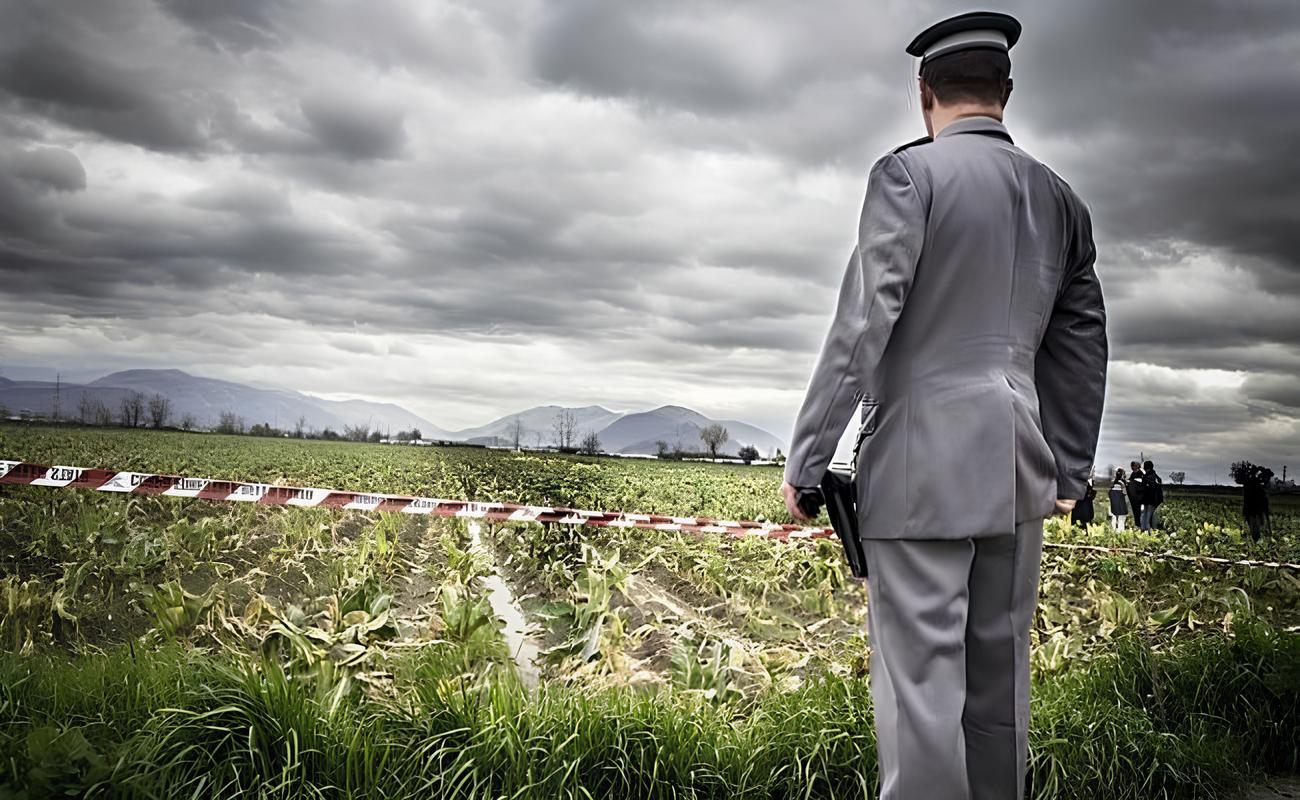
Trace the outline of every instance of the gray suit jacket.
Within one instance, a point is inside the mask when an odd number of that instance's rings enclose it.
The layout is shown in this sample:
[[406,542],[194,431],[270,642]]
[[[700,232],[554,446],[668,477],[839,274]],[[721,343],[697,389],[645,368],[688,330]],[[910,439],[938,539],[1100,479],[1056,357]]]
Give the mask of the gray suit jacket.
[[1019,523],[1051,514],[1056,498],[1081,498],[1092,466],[1103,404],[1107,359],[1104,304],[1094,267],[1095,251],[1087,208],[1060,177],[1014,145],[1002,124],[985,116],[950,123],[933,141],[906,147],[879,160],[871,171],[857,239],[843,282],[833,321],[797,420],[784,477],[795,487],[817,486],[860,399],[876,419],[875,432],[864,441],[857,465],[862,536],[883,539],[951,539],[1009,534]]

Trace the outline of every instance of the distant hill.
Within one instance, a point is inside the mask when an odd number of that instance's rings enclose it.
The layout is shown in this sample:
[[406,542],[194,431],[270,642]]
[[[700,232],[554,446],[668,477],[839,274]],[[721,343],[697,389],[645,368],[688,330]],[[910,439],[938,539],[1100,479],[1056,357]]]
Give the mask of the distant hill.
[[677,406],[663,406],[655,410],[624,415],[599,433],[602,447],[609,452],[629,454],[655,454],[660,441],[665,441],[671,449],[692,450],[704,450],[698,433],[705,427],[716,422],[727,429],[729,437],[718,452],[734,456],[743,445],[753,445],[763,457],[771,456],[777,448],[784,448],[784,443],[773,435],[757,427],[733,420],[714,420],[692,410]]
[[[760,428],[734,420],[714,420],[691,409],[669,405],[642,412],[615,412],[598,405],[578,407],[538,406],[504,416],[483,425],[451,432],[395,404],[356,400],[327,400],[287,389],[254,387],[230,381],[195,376],[177,369],[132,369],[112,373],[83,384],[63,382],[58,386],[61,417],[76,420],[83,398],[94,404],[103,404],[116,420],[123,399],[133,391],[170,399],[173,426],[188,414],[199,428],[214,428],[223,412],[229,411],[241,416],[246,426],[265,424],[292,431],[300,417],[309,431],[331,428],[340,434],[346,426],[368,425],[370,429],[395,433],[417,427],[425,439],[440,439],[498,446],[513,445],[516,421],[521,427],[520,443],[527,448],[554,444],[554,422],[563,411],[573,414],[578,441],[589,433],[597,433],[604,451],[625,454],[655,454],[660,440],[677,450],[703,451],[699,430],[716,421],[726,427],[730,436],[719,452],[734,456],[742,445],[754,445],[764,457],[785,446],[781,440]],[[55,382],[40,380],[16,380],[0,377],[0,402],[11,414],[25,412],[47,417],[53,413]]]
[[[82,397],[101,402],[116,415],[122,399],[132,391],[162,395],[171,401],[172,411],[171,424],[176,424],[184,415],[191,415],[200,428],[214,427],[223,412],[230,411],[242,417],[246,425],[270,424],[283,429],[292,429],[301,417],[310,431],[329,427],[340,433],[348,425],[368,425],[373,429],[395,432],[417,427],[426,438],[445,438],[448,433],[431,422],[396,405],[358,400],[332,401],[289,390],[257,388],[229,381],[194,376],[180,370],[135,369],[112,373],[83,385],[62,383],[59,394],[61,416],[76,420]],[[46,381],[0,382],[0,402],[12,412],[27,410],[39,415],[52,414],[55,383]]]
[[596,433],[605,452],[625,454],[656,454],[658,441],[665,441],[672,450],[703,451],[704,446],[699,437],[700,430],[716,421],[728,429],[729,439],[718,452],[734,456],[746,443],[755,446],[764,457],[769,456],[777,449],[786,447],[781,440],[760,428],[735,420],[714,420],[693,410],[671,405],[644,412],[614,412],[600,406],[568,407],[547,404],[507,415],[485,425],[451,432],[450,438],[477,444],[508,446],[513,444],[513,426],[516,419],[524,426],[520,441],[525,446],[550,445],[554,443],[554,424],[559,414],[567,411],[574,415],[578,440],[591,432]]
[[526,447],[552,443],[553,437],[553,426],[560,413],[566,411],[573,414],[579,439],[587,433],[593,431],[598,433],[623,415],[598,406],[568,407],[547,404],[504,416],[482,426],[462,429],[449,434],[450,438],[472,443],[499,445],[513,444],[514,424],[517,419],[522,425],[520,443]]

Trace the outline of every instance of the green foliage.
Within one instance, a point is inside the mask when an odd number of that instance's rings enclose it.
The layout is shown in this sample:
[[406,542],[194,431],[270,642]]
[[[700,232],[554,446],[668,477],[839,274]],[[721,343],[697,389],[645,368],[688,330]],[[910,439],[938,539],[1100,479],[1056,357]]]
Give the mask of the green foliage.
[[464,645],[473,644],[476,639],[491,638],[495,633],[494,617],[487,599],[474,593],[469,587],[446,585],[440,589],[441,612],[443,636],[449,640]]
[[337,713],[343,701],[352,696],[364,685],[380,685],[389,677],[380,667],[381,656],[376,644],[397,634],[397,629],[390,616],[391,596],[377,586],[366,584],[342,597],[337,595],[316,615],[311,616],[292,604],[282,612],[261,600],[245,615],[257,621],[263,616],[272,620],[262,639],[263,668],[271,670],[276,678],[292,679],[311,688],[313,697],[329,716]]
[[580,665],[599,657],[611,659],[620,647],[624,629],[623,618],[618,610],[610,608],[614,593],[623,591],[630,571],[621,564],[617,553],[603,558],[595,549],[583,546],[584,565],[567,601],[552,603],[542,611],[541,616],[556,622],[563,631],[564,640],[542,653],[558,661],[573,656]]
[[700,691],[707,700],[719,702],[737,701],[744,696],[743,687],[745,673],[743,652],[729,641],[705,638],[698,642],[688,637],[682,637],[674,646],[671,659],[671,676],[673,685],[679,689]]
[[[639,530],[486,524],[481,539],[460,520],[0,486],[0,791],[128,796],[787,797],[860,796],[874,791],[875,759],[866,682],[865,588],[849,577],[836,541],[800,543]],[[1143,797],[1222,797],[1254,770],[1296,771],[1300,574],[1285,568],[1169,561],[1160,553],[1300,561],[1298,506],[1275,497],[1275,538],[1255,545],[1241,534],[1238,497],[1172,488],[1157,532],[1048,524],[1048,541],[1139,549],[1154,555],[1047,549],[1034,640],[1034,797]],[[0,454],[25,459],[385,492],[784,521],[777,469],[210,435],[0,425]],[[526,691],[487,591],[498,572],[512,585],[540,651],[541,686]]]
[[217,601],[217,586],[212,586],[202,593],[191,593],[183,588],[178,581],[174,580],[143,590],[143,604],[153,618],[155,630],[163,636],[169,638],[182,637],[191,633]]
[[[796,690],[764,692],[744,713],[698,689],[600,692],[548,686],[529,696],[507,681],[466,678],[439,649],[425,649],[398,664],[400,690],[383,696],[352,692],[336,703],[271,660],[192,659],[175,649],[146,653],[112,652],[78,658],[0,656],[0,784],[41,796],[59,792],[117,795],[260,797],[270,792],[286,796],[484,797],[792,798],[861,796],[873,792],[877,775],[866,681],[820,672]],[[1112,654],[1036,684],[1031,741],[1032,798],[1109,798],[1227,797],[1245,773],[1296,770],[1300,739],[1300,637],[1252,621],[1239,627],[1234,637],[1196,636],[1168,650],[1153,650],[1131,635],[1122,636]],[[693,681],[717,680],[701,671]]]

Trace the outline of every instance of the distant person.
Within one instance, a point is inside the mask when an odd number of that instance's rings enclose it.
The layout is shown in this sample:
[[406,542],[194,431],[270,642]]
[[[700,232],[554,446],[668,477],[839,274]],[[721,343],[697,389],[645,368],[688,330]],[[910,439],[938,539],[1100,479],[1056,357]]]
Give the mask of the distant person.
[[1151,531],[1156,523],[1156,509],[1164,502],[1163,487],[1163,481],[1154,469],[1154,463],[1148,459],[1143,465],[1142,508],[1140,522],[1140,528],[1144,531]]
[[1090,480],[1086,488],[1084,497],[1078,500],[1071,512],[1071,524],[1085,528],[1094,521],[1095,515],[1094,503],[1096,491]]
[[1130,465],[1131,472],[1126,488],[1131,510],[1136,524],[1141,528],[1141,515],[1143,500],[1144,477],[1140,462],[1131,460]]
[[1253,542],[1259,542],[1262,531],[1271,536],[1271,515],[1267,487],[1273,475],[1272,471],[1265,469],[1254,473],[1245,480],[1243,491],[1243,514]]
[[1122,532],[1125,528],[1128,512],[1128,497],[1127,492],[1128,484],[1123,467],[1116,469],[1108,495],[1110,507],[1110,524],[1114,530]]
[[790,516],[807,520],[800,498],[821,486],[842,433],[864,400],[875,408],[860,447],[857,513],[868,574],[870,671],[882,800],[1024,797],[1030,698],[1030,635],[1037,598],[1045,516],[1068,513],[1084,493],[1093,464],[1106,384],[1106,320],[1088,208],[1061,178],[1015,144],[1002,119],[1011,88],[1009,51],[1022,27],[1005,13],[972,12],[945,20],[921,33],[906,50],[919,59],[919,103],[929,135],[881,157],[873,167],[831,324],[794,428],[782,489]]

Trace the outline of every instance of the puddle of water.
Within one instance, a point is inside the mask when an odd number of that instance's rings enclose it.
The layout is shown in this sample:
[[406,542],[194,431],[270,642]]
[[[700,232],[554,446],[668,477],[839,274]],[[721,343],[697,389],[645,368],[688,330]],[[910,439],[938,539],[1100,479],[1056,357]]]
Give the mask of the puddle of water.
[[[539,648],[536,642],[527,635],[525,617],[510,588],[502,576],[493,559],[492,573],[481,578],[489,593],[488,599],[494,614],[504,622],[502,633],[515,664],[517,673],[526,687],[532,689],[537,686],[539,674],[536,664]],[[488,552],[482,542],[480,523],[470,522],[468,527],[471,537],[471,550]]]

